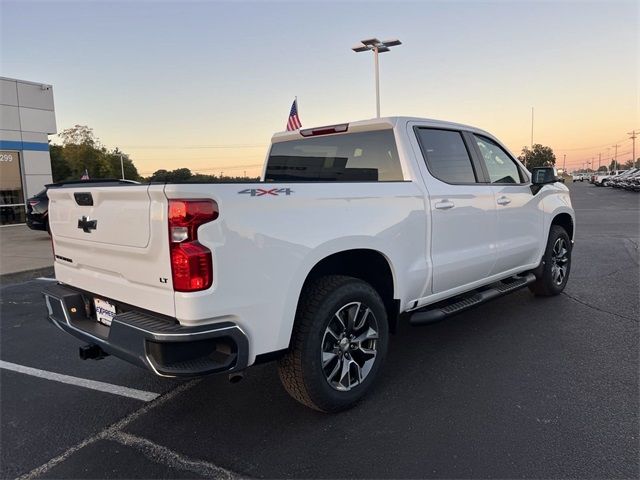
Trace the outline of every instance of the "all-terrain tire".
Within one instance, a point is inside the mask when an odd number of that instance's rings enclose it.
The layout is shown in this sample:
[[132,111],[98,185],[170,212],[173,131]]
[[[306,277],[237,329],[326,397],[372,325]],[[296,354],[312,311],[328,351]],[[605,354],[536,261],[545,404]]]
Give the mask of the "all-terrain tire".
[[571,241],[568,234],[564,228],[558,225],[552,225],[550,231],[546,248],[540,265],[534,272],[536,276],[536,281],[529,285],[529,289],[537,296],[554,296],[560,294],[564,289],[570,275],[572,246]]
[[[280,379],[287,392],[297,401],[311,408],[324,412],[337,412],[354,406],[370,390],[385,359],[389,339],[387,315],[384,304],[378,292],[368,283],[352,277],[337,275],[321,277],[310,283],[302,293],[297,312],[289,350],[278,365]],[[353,328],[344,336],[359,344],[357,350],[349,340],[335,343],[334,338],[339,338],[340,325],[351,323]],[[329,378],[335,364],[326,363],[325,355],[339,365],[337,382],[335,377]],[[375,350],[373,361],[369,363],[371,353],[361,353]],[[354,365],[359,358],[367,369],[358,364]],[[341,378],[345,363],[347,373]],[[334,351],[340,357],[330,358]],[[348,388],[338,383],[341,379]],[[375,337],[369,332],[376,331]],[[362,320],[362,325],[356,329]]]

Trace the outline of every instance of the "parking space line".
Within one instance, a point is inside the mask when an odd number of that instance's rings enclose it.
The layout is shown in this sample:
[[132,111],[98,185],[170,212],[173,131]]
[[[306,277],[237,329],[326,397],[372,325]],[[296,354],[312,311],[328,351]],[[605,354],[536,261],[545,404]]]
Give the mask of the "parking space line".
[[24,366],[0,360],[0,368],[36,377],[68,384],[131,398],[147,402],[153,400],[159,396],[159,394],[116,385],[98,381],[80,378]]
[[201,381],[199,379],[193,379],[158,397],[157,400],[147,403],[139,409],[131,413],[122,419],[94,435],[71,447],[61,454],[53,458],[44,464],[18,477],[17,480],[31,480],[42,476],[54,467],[63,462],[77,451],[102,439],[107,439],[113,436],[117,432],[121,430],[141,416],[158,407],[166,403],[182,393],[188,390]]

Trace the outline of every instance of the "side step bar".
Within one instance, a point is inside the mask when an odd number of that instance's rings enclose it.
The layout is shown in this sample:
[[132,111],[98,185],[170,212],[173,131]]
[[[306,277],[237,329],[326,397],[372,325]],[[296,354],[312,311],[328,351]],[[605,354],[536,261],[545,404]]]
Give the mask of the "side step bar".
[[492,284],[487,287],[473,291],[463,297],[458,296],[454,297],[454,301],[446,301],[427,306],[414,312],[409,320],[410,324],[416,326],[424,325],[441,321],[449,317],[476,306],[512,292],[528,285],[536,281],[536,277],[532,272],[526,275],[514,277]]

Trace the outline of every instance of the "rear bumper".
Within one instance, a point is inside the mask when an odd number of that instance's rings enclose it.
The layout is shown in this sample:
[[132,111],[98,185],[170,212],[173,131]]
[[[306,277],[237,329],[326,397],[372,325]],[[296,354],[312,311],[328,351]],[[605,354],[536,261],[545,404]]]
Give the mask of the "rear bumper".
[[141,367],[146,368],[161,376],[172,377],[185,377],[243,370],[248,364],[248,339],[242,330],[235,324],[227,322],[191,327],[182,326],[172,319],[134,310],[118,311],[109,327],[96,322],[93,307],[93,295],[62,284],[54,284],[47,287],[43,292],[48,312],[47,318],[56,326],[82,340],[97,345],[106,352]]

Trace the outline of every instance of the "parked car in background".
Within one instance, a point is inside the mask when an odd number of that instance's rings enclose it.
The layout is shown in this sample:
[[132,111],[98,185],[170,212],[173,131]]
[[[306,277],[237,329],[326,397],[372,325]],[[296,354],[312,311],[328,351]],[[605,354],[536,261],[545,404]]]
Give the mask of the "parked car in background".
[[635,172],[632,176],[626,183],[625,189],[635,191],[637,192],[640,191],[640,171]]
[[572,176],[572,181],[574,182],[578,181],[582,182],[584,179],[584,174],[580,173],[573,173]]
[[28,227],[33,230],[37,230],[48,231],[49,224],[48,221],[48,206],[47,187],[32,197],[27,200],[26,209],[27,209],[26,218],[26,222]]
[[635,172],[636,169],[627,170],[619,171],[620,173],[611,177],[606,181],[606,185],[615,188],[619,188],[621,182],[628,176]]
[[622,174],[611,181],[611,186],[615,188],[623,188],[623,190],[627,186],[629,181],[637,174],[640,169],[634,168],[628,170],[623,174]]
[[614,170],[610,172],[599,172],[594,175],[593,180],[593,184],[598,187],[602,187],[606,186],[609,181],[609,179],[615,176],[623,170]]
[[48,189],[52,187],[75,187],[87,185],[105,185],[132,184],[138,184],[139,182],[130,180],[114,179],[97,179],[93,180],[78,180],[54,183],[46,185],[44,189],[28,199],[26,207],[27,208],[26,219],[27,226],[32,230],[49,231],[49,199],[47,193]]

